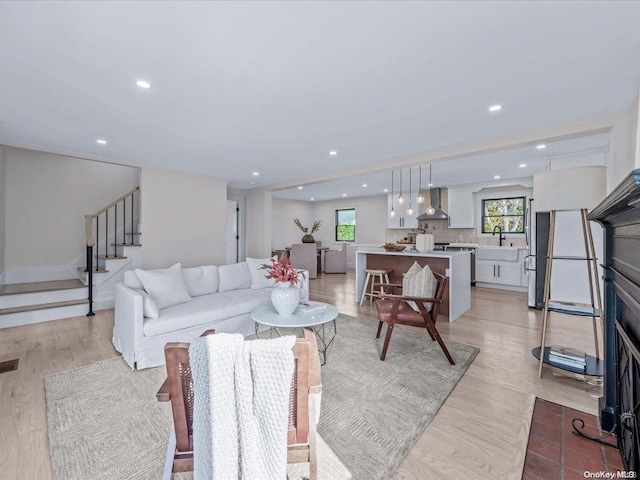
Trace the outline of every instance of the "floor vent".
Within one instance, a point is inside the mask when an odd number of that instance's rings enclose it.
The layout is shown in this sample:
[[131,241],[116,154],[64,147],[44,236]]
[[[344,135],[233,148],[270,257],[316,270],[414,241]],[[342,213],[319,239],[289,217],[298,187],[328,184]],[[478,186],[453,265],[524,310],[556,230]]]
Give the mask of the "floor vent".
[[18,367],[18,363],[19,359],[14,359],[8,361],[0,362],[0,374],[7,373],[7,372],[16,371]]

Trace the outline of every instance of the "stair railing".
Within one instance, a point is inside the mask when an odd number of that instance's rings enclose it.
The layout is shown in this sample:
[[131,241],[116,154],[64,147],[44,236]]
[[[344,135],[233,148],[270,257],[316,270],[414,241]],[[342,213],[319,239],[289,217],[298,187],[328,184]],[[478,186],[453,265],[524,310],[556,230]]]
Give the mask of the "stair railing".
[[[136,195],[140,190],[139,186],[120,197],[95,213],[85,215],[86,257],[86,266],[85,270],[87,274],[89,309],[87,316],[95,315],[93,311],[93,272],[100,272],[99,259],[121,258],[117,253],[117,245],[137,245],[134,241],[139,232],[135,232],[135,223],[134,219],[135,211],[134,204]],[[114,230],[113,254],[109,254],[109,214],[112,210],[114,214],[113,226]],[[100,255],[100,228],[101,218],[104,226],[104,255]],[[130,232],[126,233],[127,221],[127,199],[130,199]],[[122,243],[118,244],[118,232],[120,226],[122,233]],[[120,205],[122,214],[120,224],[118,220],[118,212]],[[130,242],[125,238],[130,235]],[[95,266],[93,261],[95,257]]]

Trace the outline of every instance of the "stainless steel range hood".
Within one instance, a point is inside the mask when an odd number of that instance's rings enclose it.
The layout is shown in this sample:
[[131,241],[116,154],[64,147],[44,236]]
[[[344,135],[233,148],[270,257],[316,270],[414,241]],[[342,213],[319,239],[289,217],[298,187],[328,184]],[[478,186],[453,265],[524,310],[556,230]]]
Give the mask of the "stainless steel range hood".
[[442,211],[441,206],[441,188],[433,188],[429,190],[430,196],[431,206],[435,207],[435,214],[429,215],[425,213],[417,217],[418,220],[435,220],[448,219],[448,215]]

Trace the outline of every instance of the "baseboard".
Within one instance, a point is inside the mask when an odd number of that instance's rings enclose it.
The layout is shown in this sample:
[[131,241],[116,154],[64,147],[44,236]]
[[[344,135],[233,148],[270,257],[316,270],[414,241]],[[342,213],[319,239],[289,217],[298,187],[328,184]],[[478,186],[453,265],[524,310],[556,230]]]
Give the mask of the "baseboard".
[[514,286],[507,285],[495,284],[480,282],[476,282],[476,287],[488,288],[495,289],[506,290],[520,292],[524,292],[524,293],[528,292],[528,287]]
[[98,310],[102,310],[114,308],[115,304],[115,300],[116,299],[112,298],[110,299],[106,299],[94,301],[93,305],[93,309],[94,311]]

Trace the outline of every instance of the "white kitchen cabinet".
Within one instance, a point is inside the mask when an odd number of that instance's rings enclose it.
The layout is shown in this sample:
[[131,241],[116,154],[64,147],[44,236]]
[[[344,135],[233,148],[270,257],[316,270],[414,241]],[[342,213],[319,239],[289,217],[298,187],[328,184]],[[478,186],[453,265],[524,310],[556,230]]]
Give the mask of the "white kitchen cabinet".
[[524,257],[526,254],[526,250],[521,250],[518,257],[518,261],[479,260],[476,260],[476,282],[490,283],[502,285],[517,286],[523,286],[523,278],[522,273],[524,269]]
[[[400,228],[413,229],[418,228],[417,212],[418,208],[417,203],[413,205],[415,212],[413,216],[406,216],[407,200],[405,197],[405,204],[401,205],[398,204],[396,195],[392,196],[388,194],[387,221],[387,228]],[[388,215],[388,211],[390,211],[392,204],[397,214],[393,217]]]
[[450,187],[448,190],[448,204],[449,228],[475,228],[474,217],[473,192],[472,187]]

